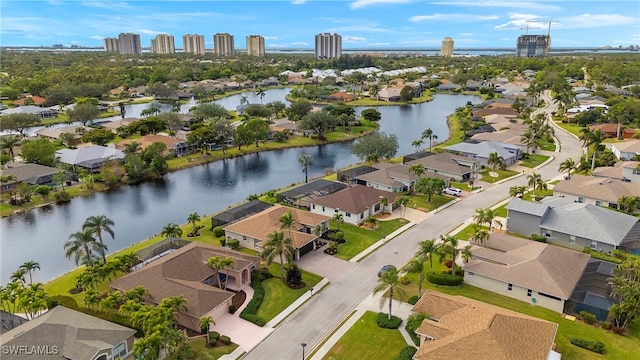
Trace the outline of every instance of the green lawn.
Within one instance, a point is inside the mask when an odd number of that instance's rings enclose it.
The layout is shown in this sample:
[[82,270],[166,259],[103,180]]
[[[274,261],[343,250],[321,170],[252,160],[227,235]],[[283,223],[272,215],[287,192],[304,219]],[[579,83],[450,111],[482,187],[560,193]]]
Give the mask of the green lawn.
[[506,206],[507,208],[508,203],[505,204],[495,209],[493,209],[495,216],[502,217],[507,217],[507,211]]
[[460,189],[464,191],[472,191],[476,189],[478,189],[478,187],[474,186],[473,189],[471,188],[467,182],[463,183],[455,182],[450,182],[450,186],[456,188]]
[[[469,241],[471,238],[475,233],[475,224],[470,224],[461,230],[461,231],[454,235],[454,237],[460,240],[464,240]],[[481,228],[488,231],[490,229],[486,226],[481,226]]]
[[378,360],[392,360],[396,358],[401,350],[407,345],[399,330],[395,329],[384,329],[377,326],[376,321],[377,314],[368,310],[340,339],[329,351],[323,358],[327,360],[375,359]]
[[223,355],[232,353],[239,345],[233,343],[229,345],[216,347],[208,347],[206,343],[206,338],[201,339],[190,340],[189,345],[194,351],[196,355],[196,359],[209,360],[213,360],[218,359]]
[[577,136],[581,136],[581,131],[584,127],[576,125],[577,124],[567,123],[563,123],[558,121],[554,122],[560,127],[564,129]]
[[542,140],[539,144],[539,148],[542,150],[551,151],[555,151],[556,147],[556,145],[554,142],[550,141]]
[[265,290],[265,296],[263,301],[258,310],[257,315],[269,322],[271,320],[290,305],[302,295],[322,280],[322,277],[305,271],[301,269],[303,281],[307,284],[304,288],[298,289],[291,289],[279,278],[280,274],[280,265],[276,263],[272,263],[269,267],[270,271],[276,277],[263,281],[263,285]]
[[[553,191],[552,189],[548,189],[546,190],[541,190],[543,191],[537,190],[535,192],[535,196],[539,196],[543,198],[547,196],[551,196],[553,195]],[[524,194],[523,199],[529,201],[535,201],[534,197],[534,193],[531,191]]]
[[[346,223],[340,224],[340,229],[344,234],[345,243],[339,244],[337,257],[345,260],[349,260],[379,240],[383,237],[388,235],[399,228],[406,224],[408,220],[400,219],[394,219],[387,221],[379,221],[376,229],[370,229],[365,223],[364,227],[359,227]],[[336,228],[334,224],[332,224],[332,229]]]
[[438,145],[439,148],[442,148],[462,142],[464,136],[464,132],[461,128],[458,120],[457,115],[453,114],[447,118],[447,122],[449,126],[450,136],[444,143]]
[[542,155],[538,154],[529,154],[528,158],[522,161],[521,165],[525,167],[532,168],[533,168],[541,164],[548,159],[549,159],[549,156]]
[[518,174],[518,172],[510,170],[504,170],[496,169],[496,171],[495,172],[499,175],[496,177],[492,177],[494,176],[489,175],[489,172],[492,172],[492,169],[488,168],[480,173],[482,181],[492,183],[511,177],[517,174]]
[[427,201],[427,196],[418,194],[419,195],[411,195],[407,206],[421,211],[428,212],[433,210],[455,199],[455,197],[446,195],[433,195],[430,202]]

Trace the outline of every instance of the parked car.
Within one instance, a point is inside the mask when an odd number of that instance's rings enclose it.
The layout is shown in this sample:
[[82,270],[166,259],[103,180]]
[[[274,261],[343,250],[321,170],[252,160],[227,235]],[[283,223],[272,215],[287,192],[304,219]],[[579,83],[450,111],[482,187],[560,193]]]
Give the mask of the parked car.
[[462,192],[460,189],[456,188],[448,187],[450,188],[445,188],[443,192],[446,194],[455,196],[460,197],[462,193]]
[[391,265],[384,265],[378,272],[378,277],[380,277],[387,271],[393,269],[395,269],[395,266]]

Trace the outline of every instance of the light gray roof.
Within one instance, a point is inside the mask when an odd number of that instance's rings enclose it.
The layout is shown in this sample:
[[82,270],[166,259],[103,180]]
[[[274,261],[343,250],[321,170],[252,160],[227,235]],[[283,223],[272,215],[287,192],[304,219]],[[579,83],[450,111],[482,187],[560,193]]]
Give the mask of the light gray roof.
[[515,211],[527,214],[534,215],[542,217],[548,209],[549,207],[546,205],[539,203],[524,200],[517,198],[512,198],[509,202],[506,208],[509,210]]
[[0,176],[14,175],[16,179],[15,182],[25,182],[31,184],[38,184],[50,182],[54,173],[61,171],[56,168],[37,164],[32,164],[12,162],[7,162],[3,170],[0,170]]
[[61,162],[74,165],[84,163],[97,161],[99,162],[108,159],[124,159],[125,155],[123,152],[114,148],[101,146],[90,146],[85,148],[75,149],[63,149],[56,151],[55,156],[59,158]]
[[36,115],[41,113],[54,112],[53,110],[32,105],[23,105],[25,106],[14,107],[16,108],[11,108],[0,111],[1,115],[19,114],[23,113],[30,114],[34,114]]
[[40,354],[36,356],[32,354],[12,355],[11,359],[59,359],[63,358],[72,359],[91,359],[100,349],[111,348],[135,335],[135,330],[61,306],[57,306],[46,313],[19,326],[3,334],[0,340],[1,346],[26,346],[30,348],[35,345],[52,349],[55,345],[59,349],[58,353],[49,355]]
[[505,148],[512,148],[515,146],[513,144],[509,144],[492,141],[484,141],[476,144],[471,143],[463,142],[446,147],[445,150],[449,151],[469,153],[477,155],[479,157],[485,158],[489,158],[489,155],[494,152],[505,159],[507,159],[516,156]]
[[444,152],[443,153],[431,155],[407,162],[408,165],[420,164],[427,170],[436,170],[454,174],[462,175],[467,174],[472,172],[472,163],[477,162],[477,160],[459,156],[450,153]]

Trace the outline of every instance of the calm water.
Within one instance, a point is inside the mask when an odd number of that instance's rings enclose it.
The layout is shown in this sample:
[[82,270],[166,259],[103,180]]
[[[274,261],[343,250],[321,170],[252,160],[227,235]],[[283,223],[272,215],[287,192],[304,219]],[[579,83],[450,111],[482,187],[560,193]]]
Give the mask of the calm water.
[[[32,260],[40,263],[42,270],[35,273],[34,280],[46,281],[74,268],[76,264],[64,257],[63,245],[70,234],[79,230],[87,216],[104,214],[115,222],[115,240],[106,235],[105,240],[110,252],[124,248],[160,232],[168,222],[185,223],[189,213],[196,212],[202,216],[212,214],[244,200],[251,194],[258,194],[304,181],[304,174],[297,161],[299,155],[305,151],[313,156],[315,163],[309,170],[309,177],[324,175],[326,169],[336,170],[357,162],[357,158],[350,153],[348,142],[306,148],[271,151],[208,164],[168,174],[162,180],[135,186],[126,186],[116,190],[73,199],[69,204],[55,205],[0,219],[0,259],[1,283],[7,283],[11,273],[26,261]],[[432,102],[404,107],[396,106],[378,107],[382,114],[381,131],[397,134],[400,146],[399,155],[414,152],[411,144],[425,128],[430,127],[441,141],[448,138],[447,115],[453,113],[456,107],[465,105],[467,101],[478,102],[479,97],[462,95],[437,95]],[[288,89],[268,90],[263,103],[276,100],[283,101]],[[221,101],[222,106],[233,110],[240,101],[240,94]],[[260,99],[248,93],[250,102],[259,103]],[[143,109],[147,106],[133,105],[131,111]]]

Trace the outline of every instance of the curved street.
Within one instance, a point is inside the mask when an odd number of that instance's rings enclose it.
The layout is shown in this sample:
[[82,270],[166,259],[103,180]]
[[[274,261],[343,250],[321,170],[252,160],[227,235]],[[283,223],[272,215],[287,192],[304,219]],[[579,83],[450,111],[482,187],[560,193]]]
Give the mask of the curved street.
[[[362,301],[371,294],[377,282],[376,271],[385,264],[391,264],[400,267],[409,261],[417,249],[417,244],[426,239],[436,238],[451,231],[473,215],[476,208],[488,208],[507,197],[511,186],[527,184],[527,177],[533,170],[525,170],[525,174],[466,197],[452,206],[433,214],[431,217],[398,236],[359,262],[343,275],[310,299],[299,309],[288,318],[257,346],[246,354],[244,358],[265,360],[280,359],[300,359],[302,353],[301,344],[306,343],[306,353],[309,354],[321,344],[357,306]],[[574,136],[554,125],[557,138],[561,145],[561,151],[554,153],[554,159],[536,171],[546,180],[563,177],[558,170],[559,164],[569,157],[577,160],[581,154],[581,142]],[[557,108],[547,91],[542,97],[548,105],[534,113],[544,112],[549,114]]]

